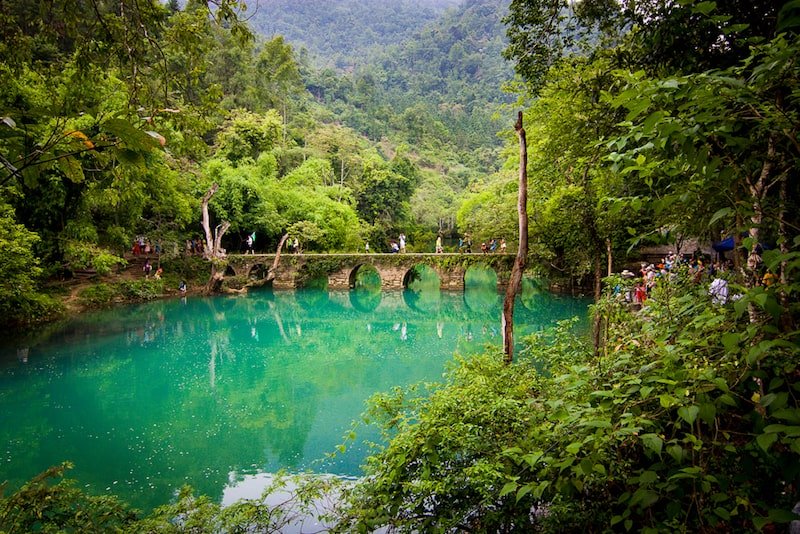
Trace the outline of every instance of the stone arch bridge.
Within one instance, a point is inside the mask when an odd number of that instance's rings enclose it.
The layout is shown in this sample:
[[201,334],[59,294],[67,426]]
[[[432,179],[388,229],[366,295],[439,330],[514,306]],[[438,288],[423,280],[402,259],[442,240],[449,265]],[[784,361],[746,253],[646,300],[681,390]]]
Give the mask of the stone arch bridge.
[[[327,277],[328,289],[337,290],[350,289],[355,286],[357,273],[360,269],[372,267],[379,273],[383,290],[401,290],[407,287],[412,278],[412,272],[418,265],[426,265],[438,274],[441,290],[463,290],[466,271],[473,265],[487,266],[496,272],[498,290],[503,291],[507,285],[515,258],[515,254],[408,253],[398,254],[282,254],[272,284],[275,289],[291,289],[303,286],[307,282],[318,277]],[[244,276],[254,279],[263,279],[275,258],[274,254],[237,255],[228,255],[226,275]]]

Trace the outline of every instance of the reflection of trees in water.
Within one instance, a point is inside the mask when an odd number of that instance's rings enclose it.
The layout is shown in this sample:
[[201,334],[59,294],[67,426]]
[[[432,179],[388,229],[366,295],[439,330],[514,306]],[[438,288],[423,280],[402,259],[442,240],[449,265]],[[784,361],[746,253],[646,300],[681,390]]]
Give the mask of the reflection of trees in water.
[[368,313],[374,312],[382,302],[382,293],[379,288],[377,289],[363,288],[355,288],[349,292],[349,300],[353,308],[361,312]]
[[406,306],[410,309],[421,314],[426,314],[438,313],[441,301],[441,294],[439,290],[421,290],[407,289],[403,291],[403,299]]
[[[466,353],[481,349],[499,327],[499,294],[468,289],[464,294],[422,290],[402,293],[362,292],[332,293],[303,290],[284,292],[262,291],[245,296],[174,300],[109,310],[81,318],[59,334],[51,333],[30,348],[28,363],[19,362],[14,351],[3,365],[13,367],[13,374],[0,375],[0,391],[10,391],[0,423],[0,440],[13,446],[14,463],[3,467],[0,478],[20,483],[50,465],[68,459],[76,462],[75,477],[100,492],[114,479],[131,494],[134,505],[146,507],[165,502],[173,489],[189,481],[203,494],[218,495],[229,473],[283,466],[309,467],[304,455],[310,441],[320,441],[321,425],[331,426],[329,401],[374,391],[376,384],[401,384],[416,380],[421,368],[436,378],[453,349]],[[517,318],[528,324],[572,310],[585,314],[585,304],[544,294],[528,297],[527,307],[520,308]],[[353,400],[355,415],[341,414],[343,426],[362,409],[361,398]]]

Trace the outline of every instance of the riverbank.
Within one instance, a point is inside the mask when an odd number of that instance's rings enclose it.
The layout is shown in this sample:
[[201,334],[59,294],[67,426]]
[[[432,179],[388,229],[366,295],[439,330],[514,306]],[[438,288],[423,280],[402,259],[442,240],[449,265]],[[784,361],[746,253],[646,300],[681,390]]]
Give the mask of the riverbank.
[[[141,255],[125,255],[126,265],[106,274],[87,272],[74,273],[73,278],[49,280],[45,287],[48,293],[62,305],[62,316],[70,316],[110,306],[132,304],[153,300],[179,297],[184,295],[193,296],[202,294],[209,275],[209,263],[198,256],[167,258],[151,258]],[[153,275],[145,276],[143,269],[144,264],[149,258],[154,270],[160,267],[164,269],[159,280]],[[181,281],[186,281],[186,290],[183,294],[179,289]]]

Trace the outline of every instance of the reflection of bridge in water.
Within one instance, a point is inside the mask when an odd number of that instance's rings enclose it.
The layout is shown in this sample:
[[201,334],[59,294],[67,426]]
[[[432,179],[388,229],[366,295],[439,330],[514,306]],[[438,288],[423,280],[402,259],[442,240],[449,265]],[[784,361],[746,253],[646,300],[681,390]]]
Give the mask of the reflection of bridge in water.
[[[380,277],[382,290],[400,290],[406,288],[414,278],[415,268],[426,266],[434,271],[438,277],[440,289],[464,291],[466,271],[473,266],[484,266],[493,270],[497,276],[497,290],[504,290],[508,282],[515,258],[513,254],[407,253],[403,254],[282,254],[273,282],[273,287],[279,289],[290,289],[300,287],[312,279],[326,278],[328,289],[335,290],[355,288],[358,272],[364,269],[374,269]],[[230,255],[227,259],[228,264],[226,274],[257,279],[264,278],[275,258],[275,254],[256,254],[252,255]]]

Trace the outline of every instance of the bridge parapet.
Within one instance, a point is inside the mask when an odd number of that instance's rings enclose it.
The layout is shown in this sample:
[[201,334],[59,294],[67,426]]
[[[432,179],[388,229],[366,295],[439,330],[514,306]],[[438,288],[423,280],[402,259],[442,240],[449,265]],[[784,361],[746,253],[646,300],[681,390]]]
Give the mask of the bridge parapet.
[[[327,278],[329,290],[348,289],[354,286],[356,273],[364,266],[373,266],[380,276],[382,290],[402,290],[407,286],[408,272],[418,265],[425,265],[433,269],[439,277],[441,290],[458,291],[464,290],[464,278],[468,268],[475,265],[484,265],[494,270],[497,275],[498,289],[503,289],[507,284],[515,258],[514,254],[462,254],[458,253],[426,254],[413,253],[397,254],[282,254],[272,286],[278,289],[291,289],[300,287],[312,279],[323,276]],[[274,261],[275,254],[257,254],[253,255],[229,255],[227,259],[229,268],[235,275],[257,277],[259,273],[265,273]]]

